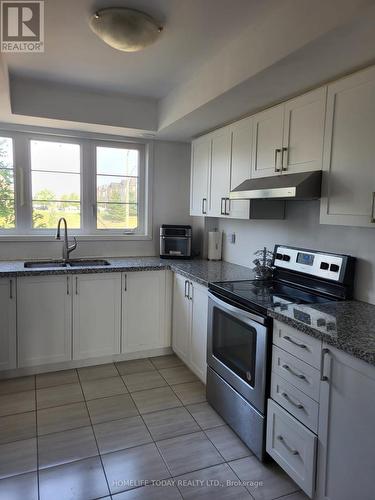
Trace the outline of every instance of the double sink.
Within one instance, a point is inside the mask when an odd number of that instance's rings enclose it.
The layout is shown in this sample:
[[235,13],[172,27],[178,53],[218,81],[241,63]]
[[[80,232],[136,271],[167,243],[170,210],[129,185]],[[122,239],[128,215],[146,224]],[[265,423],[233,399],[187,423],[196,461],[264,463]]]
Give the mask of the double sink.
[[32,261],[28,261],[24,263],[24,268],[31,269],[50,269],[54,268],[81,267],[98,267],[111,265],[108,261],[103,259],[72,259],[67,261],[61,260],[50,260]]

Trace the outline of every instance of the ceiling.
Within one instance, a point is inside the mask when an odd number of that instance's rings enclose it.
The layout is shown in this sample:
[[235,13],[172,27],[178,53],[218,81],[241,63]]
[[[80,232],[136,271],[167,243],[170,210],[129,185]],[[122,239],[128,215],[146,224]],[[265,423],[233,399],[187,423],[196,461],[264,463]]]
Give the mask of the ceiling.
[[[33,126],[88,131],[127,136],[140,136],[171,140],[189,140],[194,136],[290,97],[375,61],[375,0],[236,0],[129,0],[125,1],[47,0],[45,4],[45,52],[40,54],[0,54],[0,126]],[[153,45],[138,53],[119,52],[105,44],[92,33],[86,20],[97,8],[119,5],[136,8],[152,15],[165,26],[160,39]]]

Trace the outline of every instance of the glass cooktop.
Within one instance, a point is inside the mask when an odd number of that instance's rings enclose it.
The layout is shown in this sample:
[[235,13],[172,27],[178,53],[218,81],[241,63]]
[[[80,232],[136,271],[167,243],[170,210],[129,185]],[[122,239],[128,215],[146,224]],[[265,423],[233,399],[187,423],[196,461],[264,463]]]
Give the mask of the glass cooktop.
[[219,293],[248,307],[252,307],[256,306],[257,308],[265,311],[269,308],[274,307],[282,307],[288,304],[312,304],[330,302],[332,299],[292,286],[276,280],[250,280],[248,281],[218,282],[210,284],[210,289]]

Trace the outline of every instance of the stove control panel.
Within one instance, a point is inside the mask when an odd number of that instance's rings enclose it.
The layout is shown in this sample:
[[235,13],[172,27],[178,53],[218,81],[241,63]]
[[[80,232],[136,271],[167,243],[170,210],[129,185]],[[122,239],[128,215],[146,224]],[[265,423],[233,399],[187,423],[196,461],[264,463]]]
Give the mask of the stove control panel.
[[288,247],[281,246],[277,246],[275,251],[274,266],[276,267],[308,274],[317,277],[331,280],[339,282],[343,274],[342,272],[345,262],[346,257],[338,255]]

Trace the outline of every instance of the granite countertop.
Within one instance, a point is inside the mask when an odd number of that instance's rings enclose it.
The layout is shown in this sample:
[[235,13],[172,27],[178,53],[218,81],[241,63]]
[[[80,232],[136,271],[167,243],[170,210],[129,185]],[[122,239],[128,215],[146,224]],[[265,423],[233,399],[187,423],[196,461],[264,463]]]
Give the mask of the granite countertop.
[[375,306],[366,302],[354,301],[332,302],[316,305],[296,305],[290,304],[272,308],[268,310],[269,316],[313,337],[317,338],[355,357],[375,366]]
[[158,257],[127,257],[125,258],[103,258],[111,264],[108,266],[82,267],[50,267],[47,269],[36,268],[32,269],[24,267],[24,261],[0,261],[0,277],[10,277],[52,275],[80,274],[85,273],[126,272],[136,271],[169,269],[203,285],[208,286],[209,282],[220,281],[225,281],[247,279],[252,279],[253,275],[252,271],[246,267],[222,261],[210,261],[198,259],[190,260],[183,260],[161,259]]

